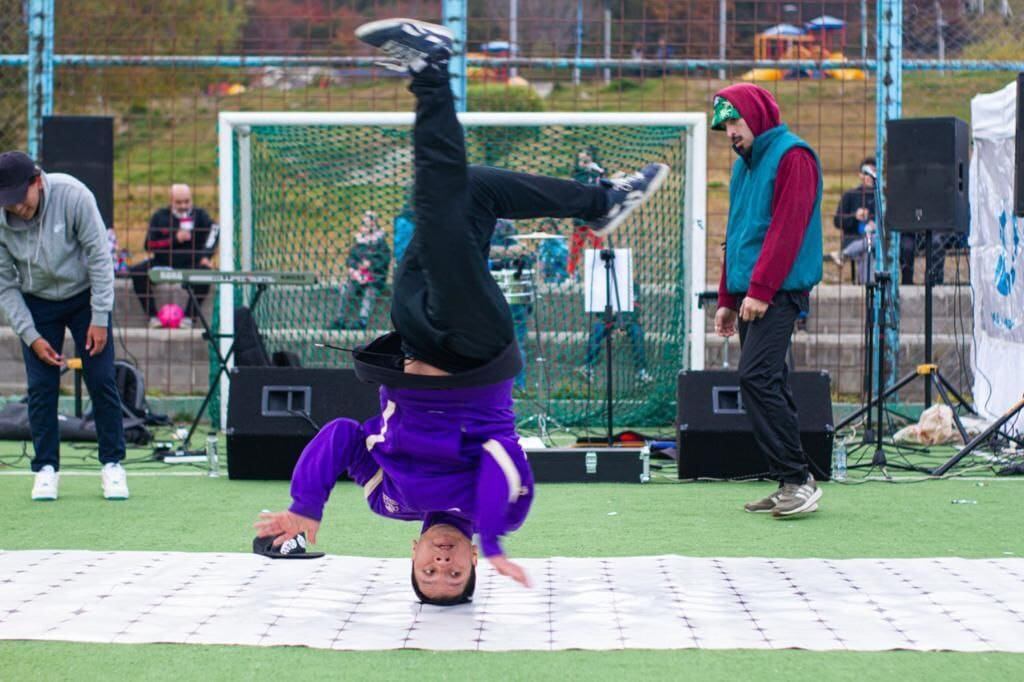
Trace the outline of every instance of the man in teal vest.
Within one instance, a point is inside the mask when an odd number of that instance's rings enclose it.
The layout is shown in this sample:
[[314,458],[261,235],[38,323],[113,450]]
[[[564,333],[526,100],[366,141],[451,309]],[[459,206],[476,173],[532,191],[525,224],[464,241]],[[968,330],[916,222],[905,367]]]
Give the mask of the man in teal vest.
[[822,178],[819,160],[811,147],[781,123],[778,105],[768,90],[749,84],[737,84],[719,91],[715,96],[712,130],[725,130],[737,155],[730,182],[730,206],[715,328],[718,335],[729,337],[739,330],[742,350],[739,377],[742,399],[753,428],[756,441],[767,458],[772,477],[780,483],[777,490],[764,499],[745,505],[746,511],[784,517],[816,511],[822,494],[808,468],[809,461],[801,446],[795,402],[789,389],[786,359],[795,320],[808,309],[808,294],[822,277],[822,233],[820,215]]

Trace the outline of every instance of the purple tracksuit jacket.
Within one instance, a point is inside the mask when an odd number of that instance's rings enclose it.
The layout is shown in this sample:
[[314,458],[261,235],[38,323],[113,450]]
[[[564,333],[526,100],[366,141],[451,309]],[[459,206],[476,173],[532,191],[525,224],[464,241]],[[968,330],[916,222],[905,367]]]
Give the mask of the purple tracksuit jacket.
[[499,537],[522,526],[533,498],[533,476],[515,431],[510,380],[484,386],[444,389],[380,387],[382,414],[361,424],[349,419],[338,419],[327,424],[305,448],[292,474],[290,511],[319,521],[333,485],[344,472],[363,488],[369,507],[376,513],[390,518],[423,521],[423,531],[436,523],[450,523],[469,537],[478,532],[484,557],[503,554]]

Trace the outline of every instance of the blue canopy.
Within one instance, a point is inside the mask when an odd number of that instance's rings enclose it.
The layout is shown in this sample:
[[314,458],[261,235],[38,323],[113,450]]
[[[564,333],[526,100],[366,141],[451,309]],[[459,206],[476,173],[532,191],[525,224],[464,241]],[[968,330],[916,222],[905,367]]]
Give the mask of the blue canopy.
[[769,28],[762,32],[764,35],[787,36],[798,36],[806,34],[804,30],[794,25],[783,23]]
[[822,15],[806,22],[805,26],[808,31],[817,30],[836,30],[845,28],[845,22],[835,17],[827,15]]

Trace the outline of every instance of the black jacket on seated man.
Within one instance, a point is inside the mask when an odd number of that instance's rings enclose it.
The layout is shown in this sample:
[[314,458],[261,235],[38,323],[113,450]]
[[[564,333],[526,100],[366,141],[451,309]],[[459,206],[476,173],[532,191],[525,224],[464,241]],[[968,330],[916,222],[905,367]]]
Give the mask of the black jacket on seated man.
[[[188,216],[180,217],[174,214],[169,207],[162,207],[151,216],[144,249],[153,253],[152,265],[180,269],[194,269],[200,267],[199,261],[204,258],[211,259],[217,246],[219,228],[203,208],[193,208]],[[176,242],[175,235],[189,219],[192,221],[192,240],[182,243]]]
[[[204,209],[192,207],[183,215],[175,214],[170,207],[163,207],[155,212],[151,218],[144,246],[146,250],[152,253],[153,257],[129,268],[135,292],[150,320],[150,326],[157,326],[156,318],[158,307],[154,299],[148,273],[154,267],[167,267],[177,269],[208,269],[218,243],[219,227]],[[200,306],[209,293],[210,285],[192,285],[195,296]],[[189,321],[197,315],[196,307],[190,298],[185,314]],[[188,232],[188,239],[180,240],[177,233],[183,230]]]

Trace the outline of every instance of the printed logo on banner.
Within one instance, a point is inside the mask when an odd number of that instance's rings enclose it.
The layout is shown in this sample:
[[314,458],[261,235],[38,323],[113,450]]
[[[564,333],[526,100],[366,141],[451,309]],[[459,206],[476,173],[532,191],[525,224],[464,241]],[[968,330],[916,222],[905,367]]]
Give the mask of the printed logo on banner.
[[[1000,252],[997,259],[995,269],[995,282],[996,289],[1001,296],[1008,297],[1013,289],[1016,281],[1016,263],[1020,250],[1021,237],[1017,217],[1006,210],[1005,202],[1001,202],[1001,212],[998,218],[999,226]],[[1012,232],[1012,236],[1008,236],[1008,232]],[[1009,223],[1010,229],[1006,229]]]

